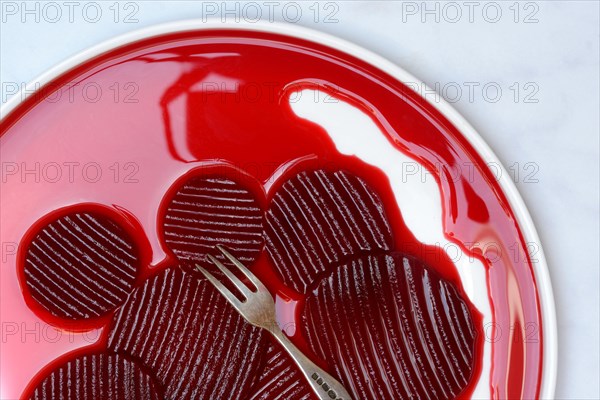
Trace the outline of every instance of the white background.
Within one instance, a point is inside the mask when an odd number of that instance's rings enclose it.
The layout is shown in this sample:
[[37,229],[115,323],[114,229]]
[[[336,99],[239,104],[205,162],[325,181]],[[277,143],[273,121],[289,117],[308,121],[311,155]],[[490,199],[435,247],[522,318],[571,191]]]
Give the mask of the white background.
[[389,59],[428,84],[449,101],[470,121],[509,169],[532,215],[545,249],[555,293],[559,332],[559,369],[556,397],[562,399],[600,399],[599,300],[599,148],[600,126],[599,36],[600,10],[597,1],[487,2],[422,2],[400,1],[362,2],[238,2],[160,2],[156,1],[40,2],[2,1],[0,33],[0,99],[3,105],[19,87],[66,58],[115,35],[153,24],[181,19],[214,17],[231,22],[256,20],[258,8],[263,20],[287,21],[327,32],[356,43]]

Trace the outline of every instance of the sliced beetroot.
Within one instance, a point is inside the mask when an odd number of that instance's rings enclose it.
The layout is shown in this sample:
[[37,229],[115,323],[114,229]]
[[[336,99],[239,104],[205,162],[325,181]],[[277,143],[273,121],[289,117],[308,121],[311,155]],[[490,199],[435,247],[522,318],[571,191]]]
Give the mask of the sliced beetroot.
[[252,388],[251,394],[246,400],[316,400],[318,399],[306,381],[304,377],[290,356],[282,349],[280,345],[273,340],[270,345],[267,353],[265,366],[257,381]]
[[137,248],[132,238],[115,222],[104,215],[83,212],[65,215],[49,223],[39,231],[28,245],[24,265],[25,284],[31,297],[44,309],[57,317],[69,320],[78,320],[99,317],[114,309],[123,302],[131,290],[136,278],[139,260]]
[[268,253],[275,267],[282,277],[285,284],[303,293],[310,284],[331,265],[338,264],[347,257],[390,249],[392,240],[391,229],[384,213],[384,208],[380,198],[368,184],[362,179],[343,171],[332,172],[318,170],[301,173],[284,183],[275,194],[266,215],[265,226],[265,237]]
[[453,285],[442,280],[434,272],[415,260],[398,255],[391,256],[381,255],[358,258],[337,268],[308,294],[302,317],[304,331],[313,350],[327,361],[356,399],[454,399],[469,384],[474,366],[475,331],[470,310]]
[[152,376],[134,361],[117,354],[101,354],[83,355],[71,360],[58,367],[42,380],[29,396],[29,400],[121,400],[125,399],[148,400],[161,400],[162,396],[159,385],[156,384]]
[[242,185],[228,178],[216,176],[199,176],[187,180],[177,191],[167,206],[163,222],[164,239],[167,245],[184,265],[192,266],[196,263],[207,267],[206,253],[216,254],[213,247],[219,243],[225,246],[241,261],[247,265],[252,264],[258,257],[264,245],[262,234],[263,228],[263,212],[254,194]]
[[194,274],[171,268],[150,279],[142,286],[133,291],[128,301],[115,316],[108,338],[108,348],[115,352],[129,355],[139,360],[153,372],[164,389],[165,399],[230,399],[239,398],[249,390],[262,365],[267,346],[265,332],[248,324],[210,283]]

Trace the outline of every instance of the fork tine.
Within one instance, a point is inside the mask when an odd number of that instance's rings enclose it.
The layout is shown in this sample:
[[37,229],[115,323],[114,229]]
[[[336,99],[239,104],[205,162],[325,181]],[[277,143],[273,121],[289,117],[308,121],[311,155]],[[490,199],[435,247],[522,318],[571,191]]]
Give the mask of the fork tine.
[[212,263],[219,268],[220,271],[227,276],[227,277],[240,292],[246,297],[251,294],[250,289],[226,267],[216,258],[210,254],[206,255]]
[[241,308],[242,304],[234,294],[230,291],[217,279],[209,272],[205,269],[196,264],[196,269],[202,273],[209,281],[223,296],[242,316],[243,314]]
[[253,283],[258,290],[266,290],[266,288],[258,278],[244,265],[241,262],[225,249],[222,245],[219,244],[215,246],[237,267],[238,267],[248,280],[249,280]]

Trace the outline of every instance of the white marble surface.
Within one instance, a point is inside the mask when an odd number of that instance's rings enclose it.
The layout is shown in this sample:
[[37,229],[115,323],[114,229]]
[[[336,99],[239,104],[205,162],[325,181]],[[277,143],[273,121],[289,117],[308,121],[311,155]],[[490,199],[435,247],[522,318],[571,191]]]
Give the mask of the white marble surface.
[[[350,2],[273,2],[232,3],[212,2],[114,2],[61,2],[47,3],[2,1],[0,33],[0,100],[4,104],[15,89],[69,56],[120,33],[162,22],[213,16],[233,21],[241,14],[241,20],[254,20],[257,4],[262,10],[263,19],[294,21],[298,8],[302,14],[298,24],[327,32],[359,44],[388,58],[438,90],[473,124],[506,166],[518,172],[515,181],[530,210],[545,249],[555,292],[559,331],[559,371],[556,397],[562,399],[600,399],[599,299],[599,108],[599,3],[595,1],[568,2],[564,1],[528,2],[475,2],[427,3],[406,1]],[[501,88],[502,95],[496,100],[496,88]],[[130,13],[135,21],[123,22]],[[457,88],[463,92],[458,100]]]

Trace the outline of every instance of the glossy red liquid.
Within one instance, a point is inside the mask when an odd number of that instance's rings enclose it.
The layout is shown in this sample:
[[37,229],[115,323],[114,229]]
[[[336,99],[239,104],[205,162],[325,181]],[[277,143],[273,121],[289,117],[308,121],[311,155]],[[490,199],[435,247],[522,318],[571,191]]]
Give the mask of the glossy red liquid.
[[[393,227],[397,249],[422,258],[444,278],[462,287],[454,266],[441,251],[419,244],[405,226],[384,174],[352,158],[341,156],[322,128],[295,117],[287,102],[291,84],[314,86],[350,100],[373,115],[398,150],[421,162],[437,178],[442,195],[445,234],[469,253],[484,260],[488,267],[488,284],[494,308],[495,331],[502,335],[493,345],[491,389],[494,398],[534,398],[538,396],[542,358],[541,318],[531,262],[509,204],[489,169],[462,135],[429,104],[396,80],[358,59],[316,44],[274,35],[248,32],[207,32],[174,34],[125,46],[92,60],[58,78],[53,85],[30,98],[2,122],[0,151],[4,165],[1,198],[2,242],[20,243],[32,225],[54,210],[84,202],[115,206],[134,227],[142,254],[152,254],[152,263],[141,274],[141,280],[176,261],[161,241],[159,216],[171,184],[191,169],[225,161],[263,183],[268,201],[272,184],[313,162],[318,166],[334,164],[363,176],[380,194]],[[19,340],[19,335],[11,335],[3,347],[1,366],[3,396],[19,397],[36,372],[62,354],[87,344],[82,335],[74,334],[74,340],[64,337],[55,342]],[[19,256],[2,260],[2,320],[33,326],[40,321],[23,300],[17,277]],[[256,263],[256,273],[276,293],[281,324],[297,321],[299,297],[281,284],[264,259]],[[63,176],[60,180],[51,179],[42,171],[52,162],[63,166]],[[473,164],[473,169],[461,169],[459,180],[447,166]],[[98,163],[103,176],[97,181],[96,166],[82,168],[92,161]],[[103,95],[91,102],[92,90],[99,87]],[[40,162],[37,183],[34,173],[21,173],[36,166]],[[98,331],[102,339],[92,346],[103,347],[107,332]],[[536,331],[524,338],[522,330],[532,325]],[[66,164],[80,163],[72,175]],[[301,337],[294,335],[295,341],[306,350]],[[64,86],[77,81],[75,88]]]

